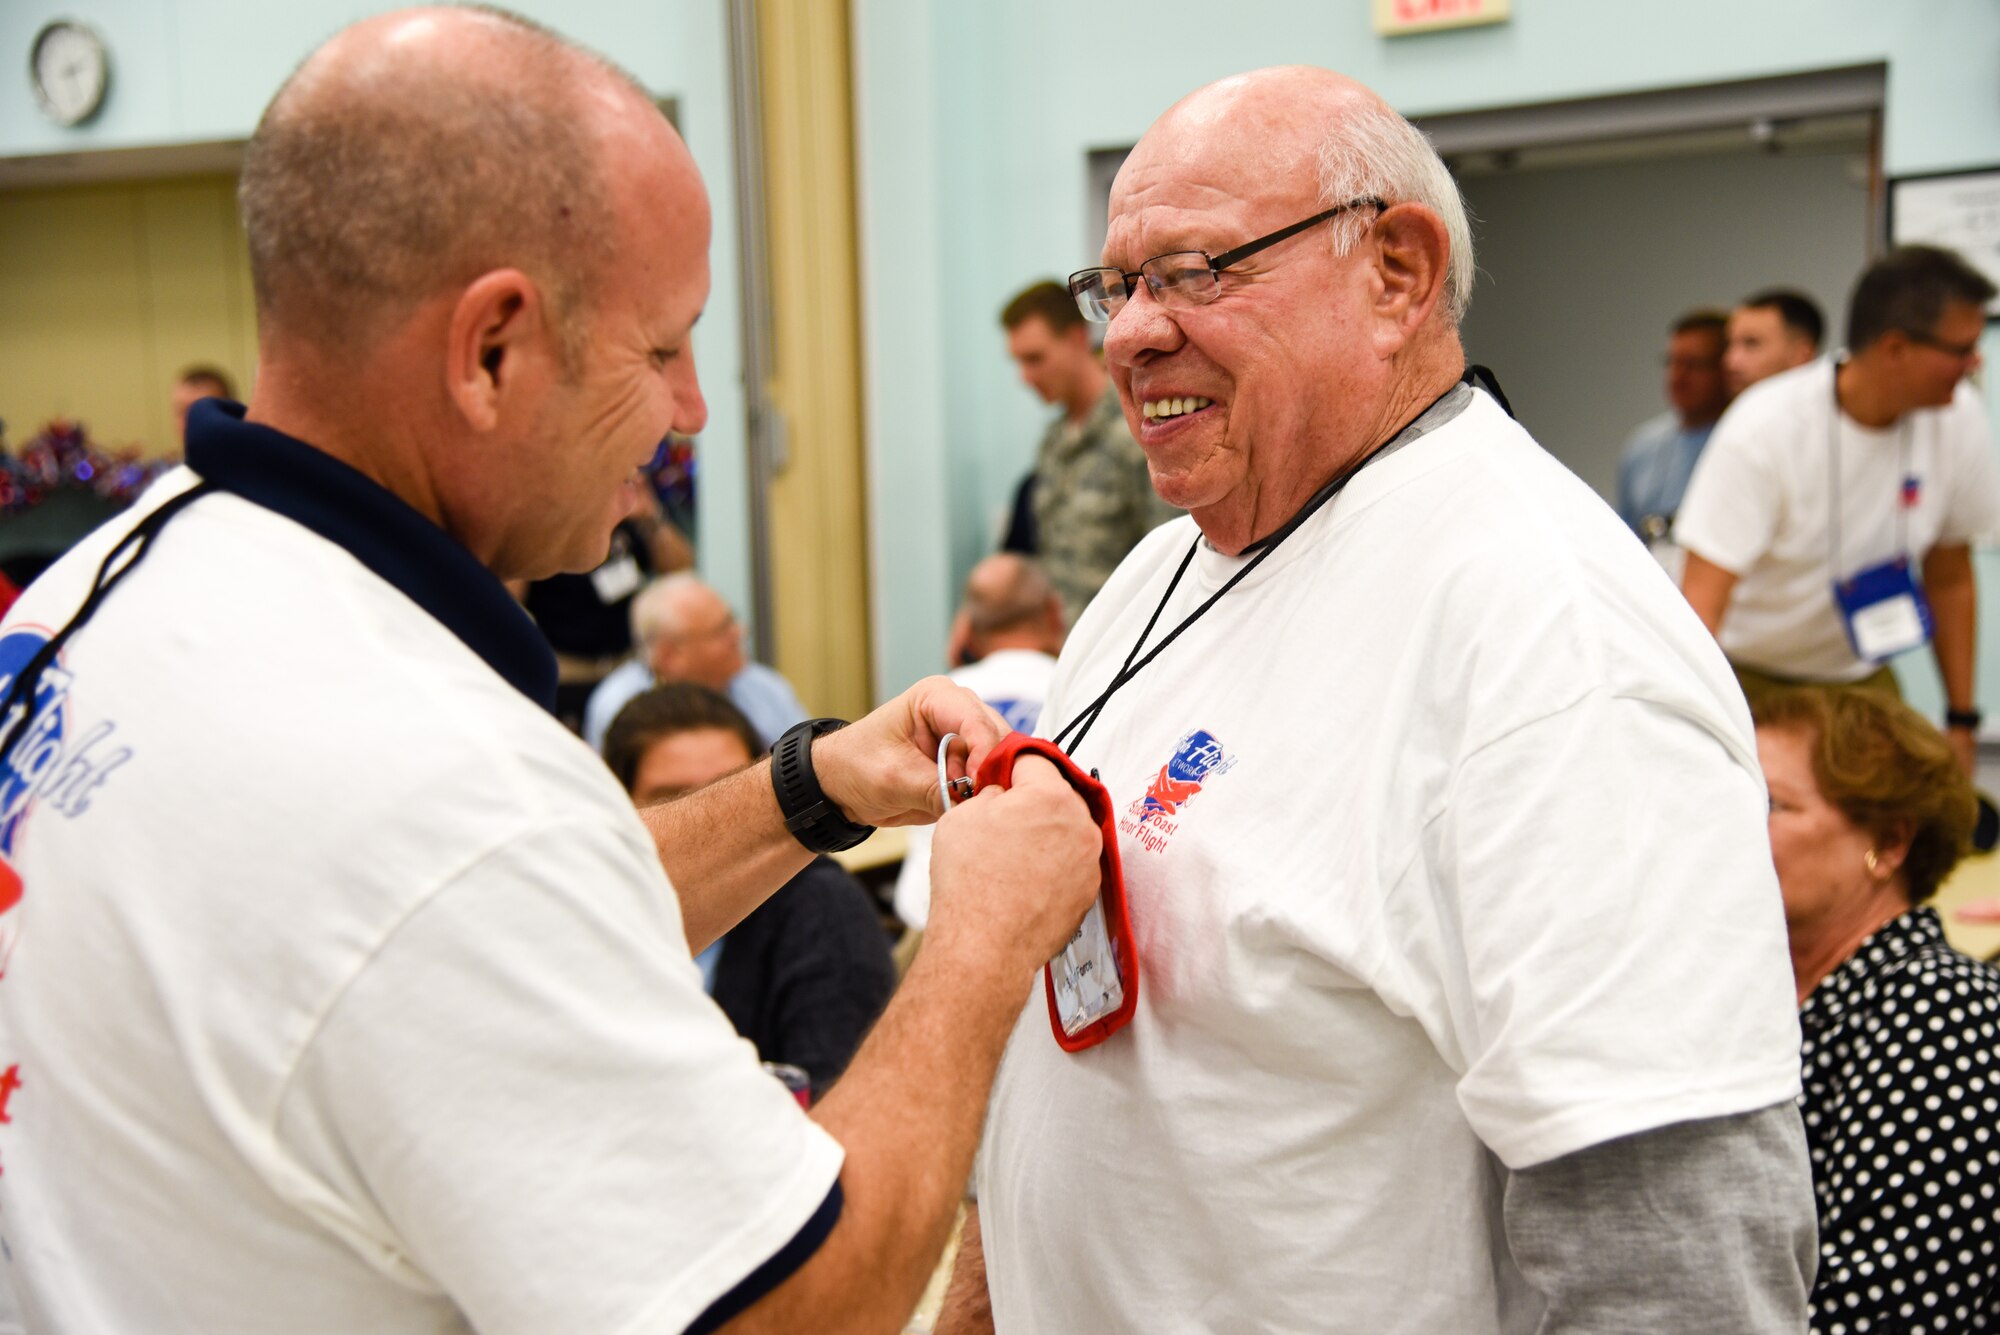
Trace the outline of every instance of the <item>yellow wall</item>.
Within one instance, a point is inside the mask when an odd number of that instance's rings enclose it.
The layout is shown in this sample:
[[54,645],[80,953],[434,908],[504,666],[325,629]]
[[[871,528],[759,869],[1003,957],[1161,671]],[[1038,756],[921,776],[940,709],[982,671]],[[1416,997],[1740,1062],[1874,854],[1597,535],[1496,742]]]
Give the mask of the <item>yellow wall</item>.
[[789,462],[769,487],[770,551],[777,665],[811,709],[852,718],[874,705],[870,675],[867,543],[850,97],[847,3],[775,4],[762,7],[760,42],[776,369],[769,388],[789,427]]
[[232,177],[199,178],[0,193],[0,410],[9,444],[17,448],[54,416],[78,417],[104,447],[138,444],[150,455],[175,451],[168,398],[174,377],[186,365],[200,361],[222,366],[246,396],[255,366],[255,326],[246,247],[235,210]]

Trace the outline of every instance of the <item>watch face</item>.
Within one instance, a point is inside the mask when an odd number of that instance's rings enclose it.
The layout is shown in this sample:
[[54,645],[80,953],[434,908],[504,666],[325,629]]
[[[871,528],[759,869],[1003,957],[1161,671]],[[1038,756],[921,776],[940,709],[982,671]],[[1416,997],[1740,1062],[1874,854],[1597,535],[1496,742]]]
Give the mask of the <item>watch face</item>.
[[31,73],[35,94],[45,113],[60,125],[77,125],[95,113],[102,103],[108,86],[108,56],[102,43],[90,29],[71,21],[51,23],[37,35],[31,54]]

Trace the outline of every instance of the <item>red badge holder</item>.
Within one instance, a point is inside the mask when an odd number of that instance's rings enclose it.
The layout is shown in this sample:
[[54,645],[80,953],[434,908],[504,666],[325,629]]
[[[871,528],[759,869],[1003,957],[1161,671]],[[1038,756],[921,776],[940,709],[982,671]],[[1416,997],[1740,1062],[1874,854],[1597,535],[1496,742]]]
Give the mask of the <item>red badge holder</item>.
[[[1064,951],[1044,966],[1044,981],[1051,1025],[1057,1044],[1073,1053],[1100,1044],[1129,1023],[1135,1011],[1139,985],[1139,969],[1123,879],[1114,806],[1106,787],[1051,742],[1015,733],[989,752],[975,775],[978,786],[1010,786],[1014,763],[1023,755],[1038,756],[1054,764],[1085,800],[1102,836],[1099,898]],[[1065,992],[1074,997],[1079,980],[1090,983],[1095,1003],[1066,1024],[1058,998],[1057,967],[1065,968]],[[1114,977],[1100,982],[1089,975],[1107,955]],[[1109,950],[1092,949],[1091,934],[1100,933]]]

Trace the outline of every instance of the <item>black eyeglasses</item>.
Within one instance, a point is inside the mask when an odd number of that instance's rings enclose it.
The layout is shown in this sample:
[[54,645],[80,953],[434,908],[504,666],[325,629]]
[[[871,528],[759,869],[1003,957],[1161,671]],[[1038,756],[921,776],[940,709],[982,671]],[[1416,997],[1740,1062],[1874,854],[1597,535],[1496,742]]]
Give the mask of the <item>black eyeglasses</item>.
[[1962,361],[1971,359],[1978,351],[1978,340],[1963,344],[1949,342],[1938,338],[1928,332],[1906,328],[1899,330],[1911,341],[1940,351],[1955,359]]
[[1155,299],[1164,305],[1184,307],[1209,303],[1219,294],[1221,272],[1258,252],[1350,210],[1368,206],[1381,211],[1389,206],[1380,198],[1368,197],[1337,206],[1213,257],[1201,251],[1173,252],[1155,256],[1143,262],[1136,273],[1105,266],[1080,270],[1070,276],[1068,287],[1085,319],[1100,323],[1111,321],[1135,290],[1135,280],[1143,280]]

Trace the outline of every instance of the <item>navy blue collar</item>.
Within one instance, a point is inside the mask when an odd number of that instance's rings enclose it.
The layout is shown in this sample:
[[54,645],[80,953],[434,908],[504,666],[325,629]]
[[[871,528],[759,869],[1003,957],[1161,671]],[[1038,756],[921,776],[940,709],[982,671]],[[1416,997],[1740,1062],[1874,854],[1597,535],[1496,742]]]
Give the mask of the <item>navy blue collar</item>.
[[557,680],[555,656],[537,627],[500,581],[451,536],[380,485],[322,451],[271,428],[245,421],[242,405],[211,398],[194,404],[187,421],[187,461],[208,484],[280,514],[339,546],[430,614],[513,686],[543,708],[553,711]]

